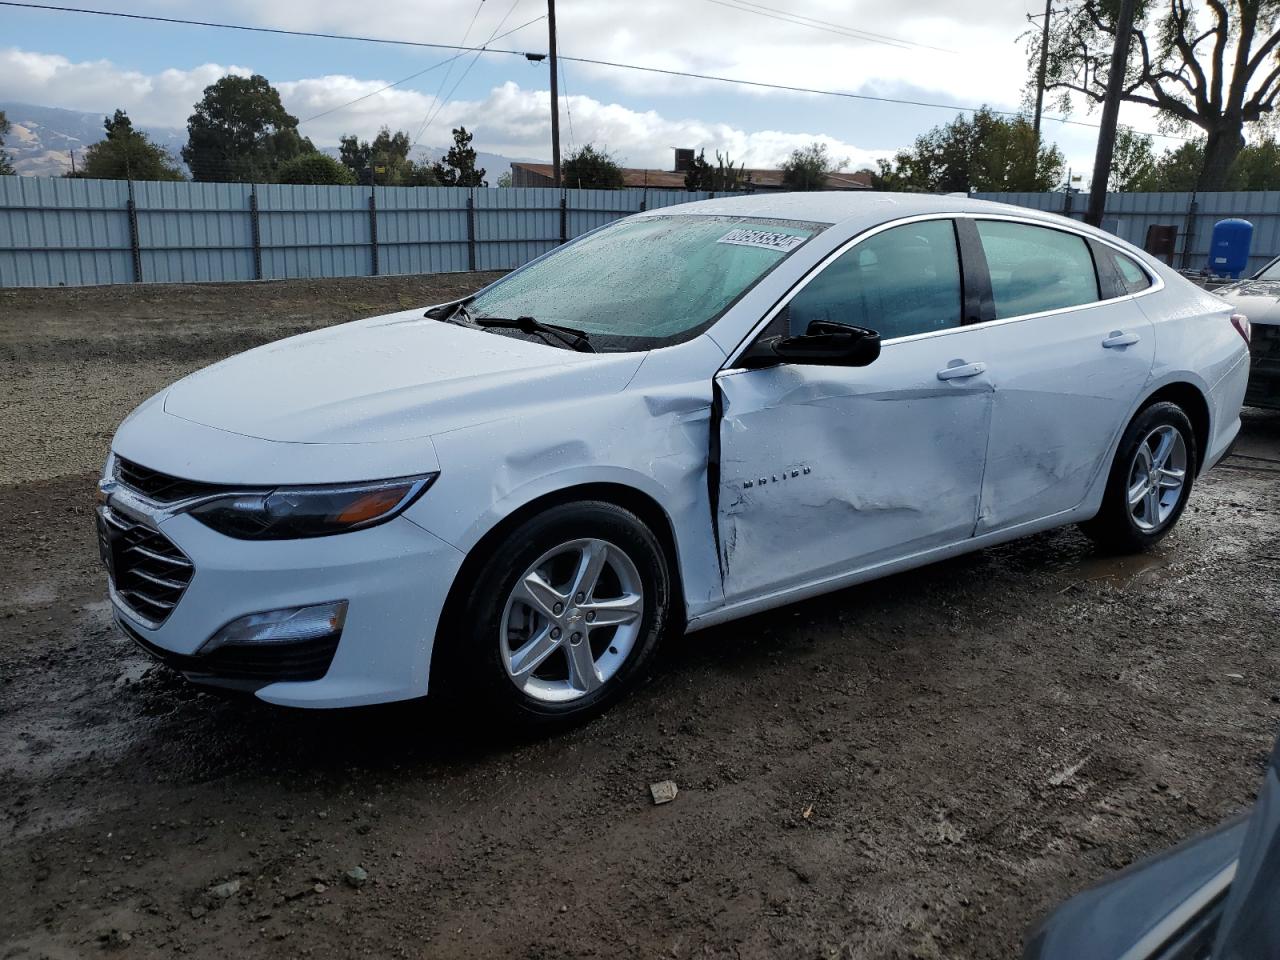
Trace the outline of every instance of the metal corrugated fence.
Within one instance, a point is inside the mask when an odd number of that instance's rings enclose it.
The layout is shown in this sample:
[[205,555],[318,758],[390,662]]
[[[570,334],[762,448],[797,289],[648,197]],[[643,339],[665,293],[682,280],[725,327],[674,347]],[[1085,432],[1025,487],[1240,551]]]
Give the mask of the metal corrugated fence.
[[[1249,220],[1254,228],[1248,272],[1259,269],[1280,253],[1280,191],[1203,193],[1108,193],[1102,228],[1140,247],[1144,244],[1148,227],[1152,225],[1171,225],[1177,228],[1178,238],[1173,265],[1182,268],[1200,269],[1207,266],[1213,226],[1219,220],[1236,217]],[[1087,204],[1087,196],[1059,193],[979,193],[974,197],[1064,214],[1082,220]]]
[[[177,282],[386,275],[514,268],[591,229],[631,213],[716,196],[675,190],[557,190],[549,188],[434,188],[267,185],[0,177],[0,286],[49,286],[144,282]],[[1103,227],[1140,246],[1151,224],[1174,224],[1179,234],[1175,267],[1205,267],[1213,224],[1226,217],[1244,217],[1255,225],[1250,269],[1259,268],[1280,251],[1280,192],[1108,194]],[[1082,217],[1086,198],[1062,193],[985,193],[982,198]]]
[[514,268],[591,229],[634,212],[714,197],[718,194],[669,190],[558,190],[550,188],[365,187],[109,181],[0,176],[0,286],[65,286],[139,282],[183,282],[386,275]]

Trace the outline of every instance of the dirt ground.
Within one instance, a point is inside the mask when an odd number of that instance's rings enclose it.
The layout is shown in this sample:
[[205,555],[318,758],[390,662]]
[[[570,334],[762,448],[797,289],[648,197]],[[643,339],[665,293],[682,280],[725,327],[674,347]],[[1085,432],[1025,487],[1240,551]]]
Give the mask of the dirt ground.
[[[1103,558],[1072,528],[1035,537],[669,642],[648,682],[606,716],[572,732],[532,740],[508,731],[465,732],[427,705],[335,713],[293,713],[201,694],[145,660],[112,631],[91,528],[91,488],[113,428],[132,406],[177,376],[253,344],[311,327],[447,298],[481,278],[452,277],[0,292],[0,868],[0,958],[119,956],[276,957],[1011,957],[1040,912],[1113,870],[1214,824],[1251,803],[1280,715],[1280,540],[1280,415],[1249,411],[1238,453],[1199,484],[1181,524],[1153,555]],[[680,784],[675,803],[653,806],[647,785],[668,778]]]

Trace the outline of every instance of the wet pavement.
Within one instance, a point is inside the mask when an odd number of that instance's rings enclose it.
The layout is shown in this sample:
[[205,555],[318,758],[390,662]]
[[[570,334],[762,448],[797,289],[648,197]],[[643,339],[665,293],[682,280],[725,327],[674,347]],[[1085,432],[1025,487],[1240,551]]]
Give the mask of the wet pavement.
[[[162,382],[261,338],[433,298],[430,279],[343,285],[179,288],[128,293],[49,292],[41,302],[0,296],[0,361],[11,396],[6,459],[0,466],[0,574],[0,904],[0,958],[119,956],[700,957],[1010,957],[1039,912],[1111,871],[1213,824],[1250,804],[1280,717],[1280,539],[1280,413],[1249,411],[1236,453],[1198,484],[1182,522],[1152,554],[1104,558],[1074,529],[1054,531],[669,642],[647,682],[609,714],[573,732],[532,739],[510,730],[464,730],[429,705],[298,714],[201,694],[142,658],[111,630],[91,527],[92,466],[114,421]],[[648,785],[666,779],[680,786],[675,802],[654,807]]]

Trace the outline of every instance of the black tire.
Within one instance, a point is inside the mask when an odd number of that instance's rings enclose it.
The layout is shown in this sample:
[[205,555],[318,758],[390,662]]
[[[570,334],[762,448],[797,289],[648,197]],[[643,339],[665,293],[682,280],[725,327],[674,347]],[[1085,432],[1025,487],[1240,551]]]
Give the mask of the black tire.
[[[1096,516],[1080,525],[1082,531],[1101,547],[1108,551],[1130,553],[1145,551],[1160,541],[1174,526],[1185,508],[1199,464],[1199,452],[1194,431],[1186,413],[1175,403],[1161,401],[1147,406],[1138,413],[1123,434],[1110,472],[1101,507]],[[1140,446],[1151,433],[1162,427],[1172,427],[1180,434],[1186,450],[1185,478],[1177,500],[1170,512],[1154,529],[1142,529],[1128,502],[1128,483]]]
[[[599,500],[556,505],[516,526],[486,555],[468,589],[455,606],[433,660],[431,688],[474,714],[477,707],[490,719],[503,718],[524,726],[577,723],[603,711],[635,684],[650,663],[670,617],[671,587],[668,561],[658,539],[635,514],[617,505]],[[503,613],[520,577],[543,555],[563,544],[586,538],[602,540],[622,551],[634,566],[643,590],[643,610],[633,645],[623,661],[601,686],[567,702],[551,702],[529,695],[512,680],[501,644]]]

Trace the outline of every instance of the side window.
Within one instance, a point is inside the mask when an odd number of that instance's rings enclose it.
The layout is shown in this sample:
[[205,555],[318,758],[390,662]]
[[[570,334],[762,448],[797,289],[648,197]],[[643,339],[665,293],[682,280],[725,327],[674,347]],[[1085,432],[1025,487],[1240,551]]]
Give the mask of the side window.
[[792,335],[802,335],[815,320],[840,322],[876,330],[884,340],[959,326],[961,322],[961,282],[955,230],[951,220],[931,220],[890,228],[855,245],[823,270],[793,298],[787,308],[787,330]]
[[1086,241],[1078,235],[1048,228],[1013,222],[979,220],[976,225],[989,268],[997,320],[1094,302],[1100,299],[1098,283],[1093,261]]
[[1126,292],[1132,294],[1148,288],[1152,282],[1147,272],[1131,258],[1111,248],[1109,253],[1121,277]]

